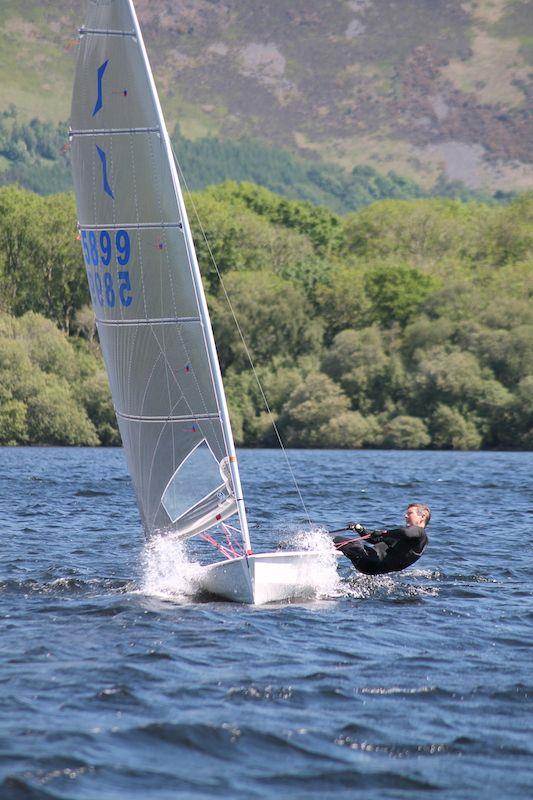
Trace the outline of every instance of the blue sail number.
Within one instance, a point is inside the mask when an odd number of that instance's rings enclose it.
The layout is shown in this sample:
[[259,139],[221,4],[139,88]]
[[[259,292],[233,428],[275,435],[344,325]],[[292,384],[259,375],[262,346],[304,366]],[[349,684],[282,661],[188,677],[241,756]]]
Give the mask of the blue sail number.
[[109,267],[113,259],[121,267],[126,266],[130,260],[131,250],[130,237],[126,230],[120,229],[113,236],[108,230],[102,230],[97,233],[93,230],[81,230],[81,236],[83,253],[88,275],[90,288],[94,304],[101,307],[106,306],[112,308],[117,304],[117,294],[119,304],[124,307],[128,307],[132,303],[130,273],[123,269],[117,272],[117,279],[118,285],[115,285],[111,271],[98,272],[98,266]]

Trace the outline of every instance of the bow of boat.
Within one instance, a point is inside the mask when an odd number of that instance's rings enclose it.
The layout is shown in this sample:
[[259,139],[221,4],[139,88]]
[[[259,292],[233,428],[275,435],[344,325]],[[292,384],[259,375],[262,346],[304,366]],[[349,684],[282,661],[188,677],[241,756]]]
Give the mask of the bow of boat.
[[225,560],[204,567],[199,578],[199,585],[201,589],[214,595],[234,602],[258,605],[274,602],[284,602],[315,597],[321,592],[324,556],[324,551],[283,551],[250,555]]

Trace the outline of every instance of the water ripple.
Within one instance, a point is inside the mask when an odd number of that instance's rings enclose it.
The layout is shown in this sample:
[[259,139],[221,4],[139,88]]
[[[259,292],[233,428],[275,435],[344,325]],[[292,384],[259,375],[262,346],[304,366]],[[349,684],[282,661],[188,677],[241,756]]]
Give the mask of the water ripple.
[[375,578],[357,575],[346,558],[337,559],[338,577],[327,585],[320,600],[253,608],[198,597],[193,590],[196,564],[193,550],[164,539],[151,551],[145,547],[122,452],[118,450],[0,448],[0,497],[3,525],[0,601],[3,658],[0,673],[0,800],[216,800],[278,800],[410,799],[429,793],[445,800],[529,799],[533,779],[531,729],[533,610],[530,582],[528,481],[533,470],[533,453],[295,452],[290,455],[313,521],[309,526],[278,451],[244,451],[239,454],[255,550],[289,547],[356,519],[376,527],[398,521],[406,502],[424,500],[433,508],[429,548],[419,563],[403,573]]

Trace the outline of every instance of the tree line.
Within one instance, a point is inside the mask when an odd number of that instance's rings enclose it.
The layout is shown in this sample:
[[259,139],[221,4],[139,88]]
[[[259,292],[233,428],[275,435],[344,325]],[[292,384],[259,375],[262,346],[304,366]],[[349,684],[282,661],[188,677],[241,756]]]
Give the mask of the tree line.
[[72,186],[68,140],[68,123],[63,122],[55,124],[34,118],[28,122],[20,119],[15,105],[11,104],[8,108],[0,113],[0,185],[16,184],[44,195],[70,190]]
[[[380,199],[410,199],[437,196],[446,196],[465,200],[508,201],[512,194],[500,192],[491,198],[470,190],[459,181],[450,181],[441,175],[430,190],[426,191],[415,181],[390,171],[385,174],[367,165],[357,165],[349,172],[333,164],[299,158],[288,151],[245,137],[235,141],[223,140],[212,136],[191,140],[182,135],[180,128],[176,126],[172,139],[182,169],[191,190],[199,190],[229,179],[253,182],[291,199],[301,199],[320,205],[324,205],[341,214],[361,208]],[[23,122],[14,104],[0,113],[0,185],[15,184],[44,195],[70,190],[72,186],[67,121],[56,125],[35,118]]]
[[[532,194],[516,197],[508,206],[444,199],[384,200],[344,216],[304,201],[290,200],[253,184],[230,182],[193,194],[189,201],[191,220],[211,312],[237,444],[255,446],[275,444],[271,423],[225,298],[227,291],[280,433],[288,446],[424,448],[530,448],[533,444],[531,400],[533,393],[533,322]],[[117,444],[119,439],[93,321],[71,194],[42,197],[19,188],[0,188],[0,443]],[[196,212],[201,220],[210,246],[204,241]]]

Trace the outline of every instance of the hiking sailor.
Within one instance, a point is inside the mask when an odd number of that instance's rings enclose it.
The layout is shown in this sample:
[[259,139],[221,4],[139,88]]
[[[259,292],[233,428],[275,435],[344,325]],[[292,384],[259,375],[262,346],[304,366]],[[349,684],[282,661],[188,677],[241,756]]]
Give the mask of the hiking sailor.
[[338,536],[333,539],[335,547],[345,555],[359,572],[369,575],[378,575],[402,570],[416,562],[426,549],[429,540],[424,530],[432,517],[428,506],[418,503],[410,503],[405,514],[406,526],[384,530],[369,531],[359,523],[349,523],[345,529],[358,533],[358,538],[349,538]]

